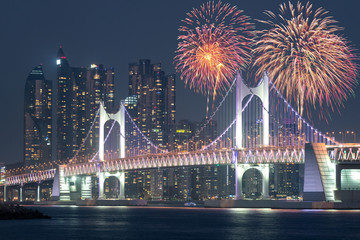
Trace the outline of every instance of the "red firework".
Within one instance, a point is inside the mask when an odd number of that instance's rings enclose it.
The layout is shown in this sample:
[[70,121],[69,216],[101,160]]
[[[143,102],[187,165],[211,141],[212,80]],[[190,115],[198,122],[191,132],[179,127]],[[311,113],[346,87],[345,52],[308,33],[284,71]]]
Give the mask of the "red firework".
[[250,17],[243,15],[243,11],[234,6],[220,2],[216,3],[212,1],[202,5],[199,9],[194,9],[187,14],[187,18],[183,21],[184,25],[179,28],[181,34],[178,38],[179,42],[175,58],[176,71],[181,72],[181,77],[189,86],[204,94],[214,96],[229,86],[238,70],[244,70],[249,61],[252,41],[252,36],[253,24],[250,23]]

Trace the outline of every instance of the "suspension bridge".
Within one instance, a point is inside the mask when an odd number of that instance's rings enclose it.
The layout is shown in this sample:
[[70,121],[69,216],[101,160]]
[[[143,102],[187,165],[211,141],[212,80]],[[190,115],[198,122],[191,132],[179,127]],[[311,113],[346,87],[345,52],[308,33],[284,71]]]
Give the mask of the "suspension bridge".
[[[341,144],[318,130],[302,117],[281,94],[269,80],[265,73],[260,83],[253,88],[244,83],[241,73],[238,73],[231,86],[218,102],[212,114],[205,123],[185,145],[170,151],[154,144],[139,128],[126,108],[122,100],[118,113],[108,113],[101,104],[82,146],[72,159],[65,163],[56,163],[52,162],[30,172],[23,173],[7,171],[5,180],[2,184],[4,188],[4,200],[6,200],[7,188],[19,186],[19,200],[22,201],[22,188],[27,184],[37,183],[37,201],[40,201],[40,182],[52,180],[52,197],[61,201],[76,200],[71,198],[71,189],[76,179],[81,179],[81,185],[78,198],[83,199],[92,198],[93,180],[96,176],[98,183],[98,199],[104,199],[104,182],[107,177],[112,176],[116,177],[120,183],[120,199],[125,199],[125,172],[132,170],[152,169],[208,165],[235,165],[235,194],[237,199],[241,199],[243,191],[242,187],[243,175],[248,170],[254,168],[260,171],[262,175],[262,194],[265,199],[269,196],[269,170],[271,164],[284,163],[305,164],[304,171],[303,195],[304,200],[319,201],[335,201],[341,198],[342,187],[344,182],[359,187],[360,180],[352,175],[360,173],[355,170],[360,168],[360,144]],[[88,139],[89,133],[93,130],[97,117],[99,124],[99,143],[98,152],[86,161],[77,160],[78,153]],[[119,138],[116,143],[118,157],[105,157],[105,146],[116,123],[118,123]],[[216,122],[218,136],[214,139],[199,141],[199,137],[211,122]],[[105,126],[110,120],[112,124],[109,131],[105,135]]]

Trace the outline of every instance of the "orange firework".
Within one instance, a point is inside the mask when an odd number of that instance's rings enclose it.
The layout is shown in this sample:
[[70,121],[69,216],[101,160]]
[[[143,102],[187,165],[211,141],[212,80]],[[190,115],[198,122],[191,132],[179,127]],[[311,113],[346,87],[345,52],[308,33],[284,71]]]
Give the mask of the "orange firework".
[[179,41],[177,53],[174,59],[177,71],[181,72],[181,77],[189,86],[204,94],[215,96],[219,92],[229,86],[236,72],[241,69],[244,69],[248,61],[250,55],[251,33],[253,27],[248,16],[243,15],[243,11],[234,6],[233,7],[228,4],[223,4],[219,1],[218,3],[210,2],[204,4],[198,9],[194,9],[187,14],[187,18],[183,20],[184,26],[181,26],[179,30],[182,34],[178,37]]
[[[265,14],[271,19],[266,21],[258,21],[269,26],[269,29],[258,32],[259,39],[253,53],[255,57],[254,65],[258,68],[257,73],[258,77],[267,71],[270,78],[278,90],[285,95],[288,100],[297,104],[300,114],[302,114],[305,105],[309,116],[309,108],[318,108],[328,107],[333,111],[342,106],[344,101],[353,93],[353,89],[356,84],[357,69],[358,67],[355,61],[357,59],[352,49],[344,38],[336,33],[341,29],[336,26],[336,22],[331,16],[326,16],[328,12],[321,8],[313,11],[312,6],[309,2],[304,6],[299,1],[297,6],[282,4],[280,6],[280,15],[266,10]],[[321,117],[325,117],[324,116],[320,110]]]

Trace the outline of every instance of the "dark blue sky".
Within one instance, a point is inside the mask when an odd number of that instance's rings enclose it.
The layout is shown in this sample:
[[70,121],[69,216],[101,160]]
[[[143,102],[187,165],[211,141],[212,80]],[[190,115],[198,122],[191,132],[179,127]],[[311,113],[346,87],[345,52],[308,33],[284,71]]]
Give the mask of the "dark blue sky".
[[[88,66],[92,63],[101,63],[115,68],[117,93],[118,99],[125,97],[127,93],[128,75],[128,63],[137,61],[141,58],[148,58],[155,62],[162,62],[164,70],[169,74],[174,72],[173,59],[177,44],[178,28],[186,12],[206,1],[190,0],[175,1],[171,0],[105,0],[101,1],[85,0],[80,1],[68,0],[57,1],[39,0],[12,0],[2,2],[0,8],[0,62],[1,97],[0,108],[2,112],[0,120],[1,127],[0,142],[0,162],[10,163],[23,160],[23,100],[25,80],[31,69],[39,63],[43,64],[46,78],[52,80],[56,79],[56,56],[59,45],[63,46],[64,51],[72,66]],[[342,32],[356,48],[360,48],[359,13],[360,1],[354,0],[341,1],[333,0],[316,0],[312,2],[316,8],[322,6],[346,29]],[[177,120],[185,119],[200,120],[204,117],[205,101],[204,97],[184,88],[184,84],[178,78],[177,85]],[[335,114],[328,124],[321,124],[317,126],[324,131],[329,129],[356,130],[360,133],[360,127],[358,123],[360,116],[360,90],[356,88],[356,97],[348,101],[340,115]],[[263,11],[268,9],[274,12],[283,1],[275,0],[240,0],[236,1],[224,1],[236,5],[252,18],[263,18]]]

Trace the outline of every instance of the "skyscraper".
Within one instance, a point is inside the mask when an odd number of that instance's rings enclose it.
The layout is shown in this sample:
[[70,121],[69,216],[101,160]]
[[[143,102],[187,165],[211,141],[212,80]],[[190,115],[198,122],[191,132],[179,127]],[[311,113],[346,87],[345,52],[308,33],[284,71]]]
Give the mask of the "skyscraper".
[[28,75],[25,86],[24,99],[24,158],[25,166],[29,166],[33,167],[41,163],[51,161],[52,141],[52,82],[45,79],[42,66],[38,64]]
[[[87,71],[86,80],[86,121],[87,119],[86,128],[88,132],[89,130],[98,110],[100,101],[103,101],[106,111],[111,112],[115,110],[114,85],[114,68],[106,68],[101,64],[92,64]],[[97,152],[99,143],[99,119],[97,119],[91,132],[90,131],[89,140],[86,144],[86,156],[91,158]],[[115,133],[115,129],[112,131]],[[106,125],[108,128],[109,124]],[[113,149],[115,151],[117,150]]]
[[157,145],[163,146],[165,147],[168,143],[169,139],[166,137],[170,135],[171,128],[175,126],[175,115],[176,111],[175,102],[175,75],[165,76],[164,70],[162,71],[160,63],[155,64],[151,64],[151,61],[147,59],[142,59],[137,63],[133,63],[129,64],[129,75],[128,96],[137,96],[137,116],[132,116],[133,119],[137,119],[137,123],[143,133],[152,141]]
[[107,111],[113,111],[114,105],[114,69],[111,67],[107,69],[103,64],[91,64],[91,65],[87,72],[87,76],[86,80],[87,86],[87,92],[88,104],[90,104],[90,107],[94,107],[94,103],[96,105],[95,107],[97,108],[100,101],[103,101],[105,106],[104,106]]
[[57,160],[65,161],[70,159],[74,156],[76,152],[78,147],[77,143],[77,132],[78,128],[77,121],[77,96],[76,91],[77,91],[74,77],[73,72],[61,47],[60,48],[57,57],[57,104],[56,108],[57,112],[56,117],[57,115],[56,123],[57,121]]
[[172,134],[170,134],[174,131],[176,122],[175,120],[176,108],[175,102],[176,98],[176,93],[175,89],[176,85],[175,79],[176,81],[176,76],[177,75],[173,74],[165,77],[166,82],[165,91],[165,107],[164,105],[165,111],[164,110],[165,120],[165,125],[164,132],[165,130],[164,141],[168,148],[172,145],[174,140],[172,139],[171,138]]
[[299,181],[300,175],[300,166],[299,164],[289,163],[284,164],[278,163],[280,164],[275,164],[275,177],[276,197],[279,198],[284,198],[288,197],[299,196],[300,184],[300,179]]
[[86,154],[82,154],[86,151],[86,146],[82,144],[87,136],[88,126],[88,120],[86,117],[86,112],[87,108],[86,103],[86,91],[87,93],[86,85],[86,81],[87,69],[83,67],[72,67],[72,74],[74,78],[75,82],[75,90],[76,112],[75,110],[76,118],[76,124],[77,128],[75,132],[76,136],[75,135],[76,141],[75,146],[77,146],[77,150],[82,145],[81,153],[78,157],[77,161],[82,162],[86,160]]
[[61,47],[60,46],[57,59],[57,82],[58,80],[57,92],[57,159],[64,161],[70,160],[74,157],[81,146],[83,146],[80,150],[75,160],[79,162],[86,161],[94,155],[98,148],[98,144],[99,124],[97,120],[86,142],[85,139],[96,115],[100,101],[104,102],[107,111],[114,111],[114,72],[113,68],[106,69],[102,64],[92,64],[89,69],[81,67],[71,67]]
[[[125,101],[126,106],[132,118],[144,134],[156,145],[165,148],[169,147],[170,136],[175,124],[175,115],[176,111],[175,104],[175,75],[166,76],[161,67],[161,63],[151,64],[150,60],[146,59],[142,59],[137,63],[133,63],[129,64],[129,75],[128,96]],[[163,175],[163,170],[153,170],[149,171],[142,171],[137,173],[136,182],[137,186],[137,194],[149,198],[161,198],[163,194],[163,182],[167,184],[168,177]],[[135,177],[129,176],[129,181]],[[169,191],[168,188],[165,190],[167,195]],[[127,143],[129,147],[132,143]],[[172,188],[173,183],[169,184]]]

